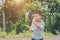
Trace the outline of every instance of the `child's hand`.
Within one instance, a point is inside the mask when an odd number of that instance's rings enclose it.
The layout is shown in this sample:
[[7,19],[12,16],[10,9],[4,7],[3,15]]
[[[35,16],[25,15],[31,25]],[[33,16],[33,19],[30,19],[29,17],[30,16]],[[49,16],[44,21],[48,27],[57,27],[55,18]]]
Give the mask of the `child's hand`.
[[35,17],[32,22],[32,24],[36,24],[37,23]]
[[33,21],[32,24],[36,24],[36,21]]
[[33,32],[33,29],[30,29],[31,32]]

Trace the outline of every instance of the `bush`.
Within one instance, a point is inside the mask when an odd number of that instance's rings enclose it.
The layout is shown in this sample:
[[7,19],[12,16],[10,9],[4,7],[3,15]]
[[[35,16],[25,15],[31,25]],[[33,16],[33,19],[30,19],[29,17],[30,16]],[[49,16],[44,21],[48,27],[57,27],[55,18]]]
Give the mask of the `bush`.
[[44,32],[44,35],[47,36],[51,36],[54,35],[50,32]]
[[19,34],[21,38],[22,37],[31,37],[32,34],[31,33],[29,30],[27,31],[24,30],[23,32]]
[[16,31],[15,30],[11,30],[13,31],[9,33],[7,37],[15,37],[16,35]]
[[0,38],[6,38],[7,37],[7,33],[5,32],[0,32]]

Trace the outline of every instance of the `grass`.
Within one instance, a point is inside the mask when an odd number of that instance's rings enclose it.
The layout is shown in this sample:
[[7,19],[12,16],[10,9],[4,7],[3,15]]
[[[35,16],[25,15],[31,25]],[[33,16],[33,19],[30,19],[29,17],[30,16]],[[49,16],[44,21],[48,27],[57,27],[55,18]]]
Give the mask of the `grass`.
[[[17,36],[20,37],[31,37],[32,33],[33,32],[27,31],[23,31],[23,33],[21,33]],[[47,36],[52,36],[53,34],[49,32],[44,32],[44,35]]]
[[0,38],[6,38],[7,37],[7,33],[5,32],[0,32]]
[[21,37],[31,37],[32,33],[29,31],[23,31],[21,34],[20,32],[18,36]]
[[44,32],[44,35],[47,36],[52,36],[54,35],[50,32]]
[[[16,31],[12,31],[12,32],[8,34],[8,37],[6,32],[0,32],[0,38],[4,38],[9,37],[7,38],[19,37],[31,37],[32,33],[32,32],[28,30],[29,31],[25,31],[25,29],[23,32],[18,34],[17,36],[15,32]],[[50,32],[44,32],[44,35],[47,36],[52,36],[54,35]],[[59,33],[58,35],[60,35]]]

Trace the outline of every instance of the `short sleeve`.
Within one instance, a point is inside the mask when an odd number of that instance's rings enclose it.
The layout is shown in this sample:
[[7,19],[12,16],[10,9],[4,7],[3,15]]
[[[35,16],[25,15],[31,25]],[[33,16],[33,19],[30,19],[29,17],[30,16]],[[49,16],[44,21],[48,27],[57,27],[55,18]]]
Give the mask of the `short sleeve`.
[[[34,24],[31,24],[31,28],[29,29],[34,30],[35,29]],[[33,22],[35,19],[32,20],[32,21]]]
[[41,21],[39,24],[41,29],[39,30],[44,30],[44,21]]
[[34,30],[34,25],[32,24],[30,29],[33,30]]

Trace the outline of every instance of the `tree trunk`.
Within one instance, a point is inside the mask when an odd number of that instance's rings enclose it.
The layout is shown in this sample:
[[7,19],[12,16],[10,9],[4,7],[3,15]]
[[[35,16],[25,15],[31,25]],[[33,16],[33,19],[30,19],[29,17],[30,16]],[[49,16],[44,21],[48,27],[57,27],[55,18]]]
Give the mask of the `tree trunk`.
[[5,0],[2,0],[3,5],[2,3],[2,9],[3,21],[3,30],[4,32],[6,28],[5,21],[5,15],[4,11],[3,7],[4,9],[4,4]]
[[4,32],[6,28],[5,21],[5,17],[4,10],[2,10],[3,18],[3,30]]

